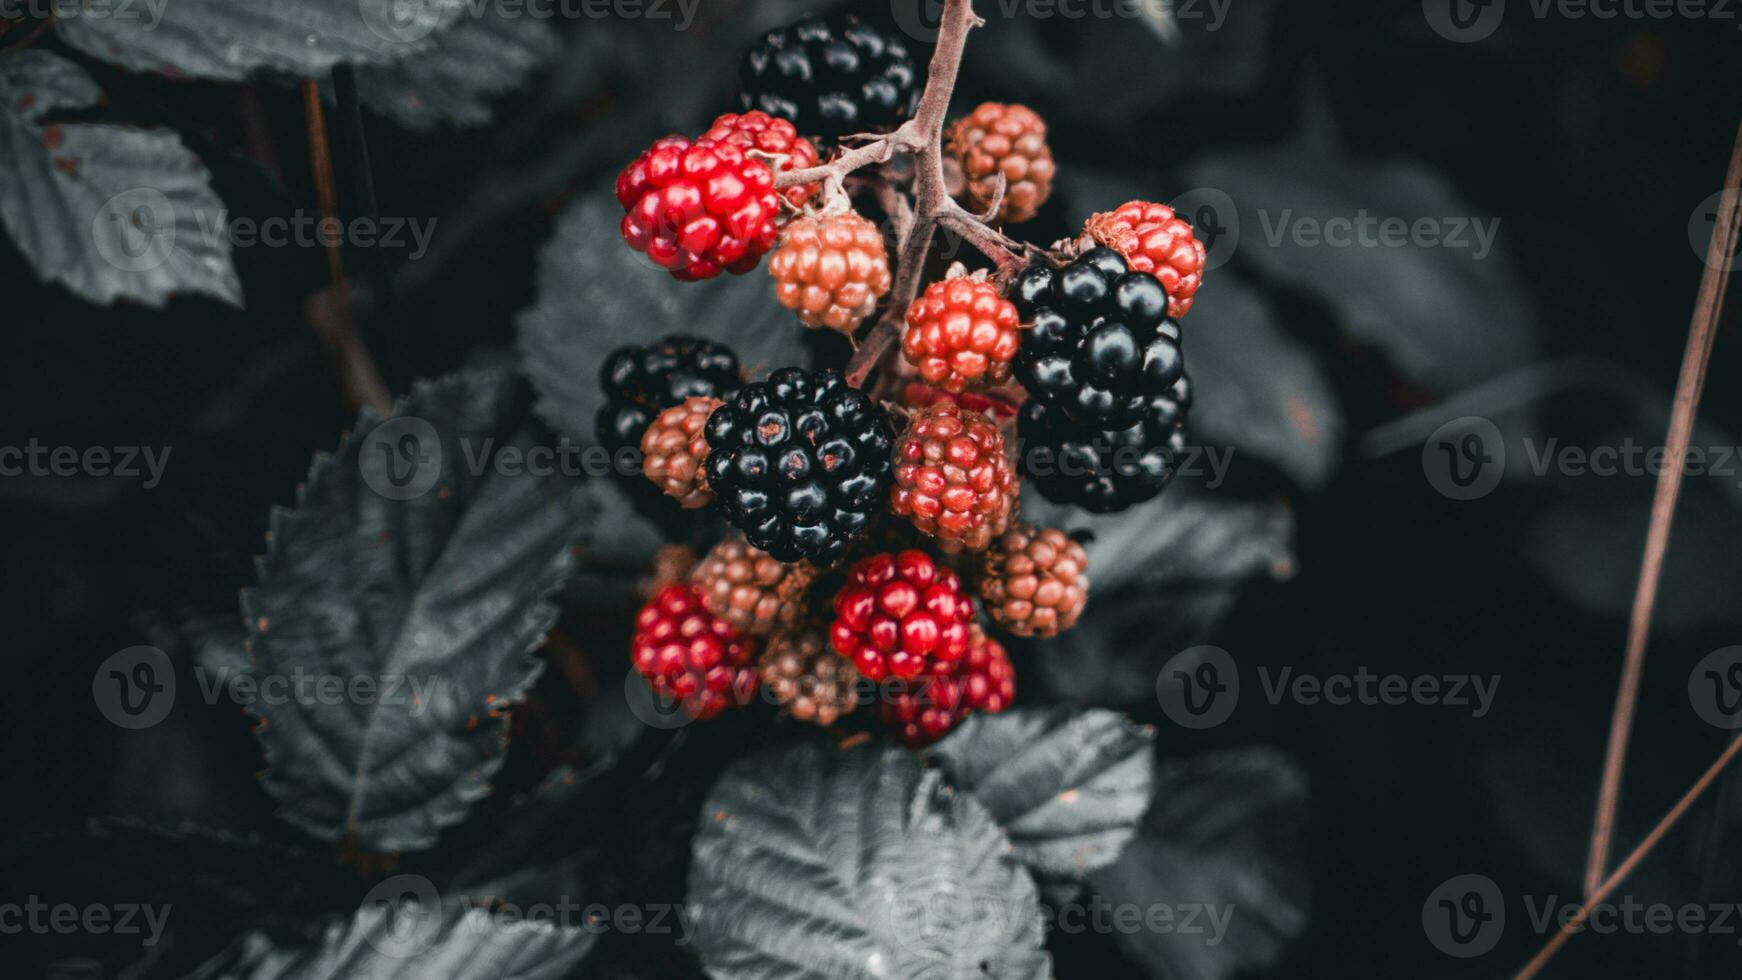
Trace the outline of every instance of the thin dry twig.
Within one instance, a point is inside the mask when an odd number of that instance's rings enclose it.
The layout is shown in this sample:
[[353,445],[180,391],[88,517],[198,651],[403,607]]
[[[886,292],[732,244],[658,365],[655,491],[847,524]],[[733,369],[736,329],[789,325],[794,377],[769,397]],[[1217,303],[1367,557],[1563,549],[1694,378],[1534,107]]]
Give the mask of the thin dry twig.
[[1742,183],[1742,131],[1739,127],[1728,168],[1677,385],[1664,465],[1658,476],[1643,559],[1631,613],[1624,664],[1612,716],[1604,768],[1583,885],[1587,894],[1593,894],[1602,882],[1614,833],[1625,761],[1638,696],[1645,649],[1695,417],[1703,389],[1727,283],[1726,260],[1736,251],[1738,231],[1738,188]]
[[1582,906],[1516,975],[1515,980],[1529,980],[1537,975],[1548,962],[1585,923],[1593,908],[1605,901],[1622,882],[1626,879],[1709,787],[1742,748],[1742,737],[1733,740],[1719,757],[1665,815],[1647,836],[1622,862],[1613,873],[1591,890]]
[[[330,316],[310,315],[310,322],[320,340],[329,365],[351,411],[367,405],[384,418],[392,412],[392,398],[373,359],[357,335],[352,318],[349,285],[344,273],[342,243],[336,235],[321,235],[329,272]],[[324,227],[331,228],[338,220],[337,191],[318,81],[305,78],[302,87],[311,166]]]

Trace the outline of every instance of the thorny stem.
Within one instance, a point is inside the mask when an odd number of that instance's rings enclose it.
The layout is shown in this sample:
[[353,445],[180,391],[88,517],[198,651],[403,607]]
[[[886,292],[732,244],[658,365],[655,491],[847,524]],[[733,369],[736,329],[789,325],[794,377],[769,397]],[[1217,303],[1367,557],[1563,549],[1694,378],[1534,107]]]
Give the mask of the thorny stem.
[[1641,569],[1631,613],[1622,674],[1612,715],[1603,775],[1585,872],[1585,892],[1591,895],[1603,881],[1617,815],[1624,766],[1638,694],[1646,644],[1697,409],[1714,344],[1727,281],[1726,257],[1735,253],[1742,198],[1737,189],[1742,182],[1742,130],[1738,129],[1709,247],[1674,398],[1674,409],[1667,438],[1665,463],[1659,472]]
[[933,237],[940,227],[959,235],[996,263],[1000,278],[1012,277],[1024,264],[1028,248],[1011,240],[956,203],[948,194],[945,178],[943,129],[970,30],[984,23],[973,11],[972,0],[946,0],[926,84],[913,117],[890,134],[875,136],[819,166],[777,174],[776,188],[818,182],[837,187],[848,175],[864,167],[887,162],[900,151],[914,156],[914,200],[911,210],[889,215],[903,232],[897,235],[897,265],[885,312],[864,337],[847,368],[847,382],[859,387],[894,346],[905,312],[918,293]]

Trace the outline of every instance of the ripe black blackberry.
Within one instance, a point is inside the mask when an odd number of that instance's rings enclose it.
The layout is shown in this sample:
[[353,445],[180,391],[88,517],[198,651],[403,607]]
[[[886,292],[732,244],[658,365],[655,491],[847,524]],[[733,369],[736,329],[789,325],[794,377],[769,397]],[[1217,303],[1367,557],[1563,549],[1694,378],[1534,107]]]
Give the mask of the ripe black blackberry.
[[765,381],[747,385],[710,416],[706,431],[709,448],[706,475],[727,520],[745,533],[750,543],[786,563],[806,559],[823,565],[843,555],[850,540],[882,509],[891,470],[891,437],[886,413],[861,392],[847,385],[837,371],[778,370]]
[[1032,266],[1017,277],[1014,299],[1026,325],[1014,372],[1033,398],[1079,426],[1103,432],[1120,431],[1140,422],[1156,397],[1170,390],[1183,375],[1184,361],[1178,325],[1167,318],[1168,296],[1158,280],[1147,273],[1131,271],[1117,251],[1097,246],[1060,270],[1043,265]]
[[742,106],[791,120],[801,134],[831,141],[848,134],[892,128],[910,116],[917,92],[915,63],[901,40],[849,15],[836,14],[826,18],[810,17],[769,33],[746,53],[740,69]]
[[623,346],[606,357],[599,378],[607,399],[596,419],[596,434],[601,443],[614,454],[624,448],[638,448],[643,434],[655,415],[692,397],[730,398],[742,381],[738,359],[732,351],[721,345],[695,337],[672,334],[647,347]]
[[1173,478],[1185,447],[1183,427],[1191,404],[1190,378],[1183,373],[1168,390],[1150,399],[1140,420],[1122,430],[1100,431],[1074,424],[1060,412],[1032,399],[1025,403],[1019,415],[1023,471],[1044,496],[1056,502],[1076,505],[1095,513],[1117,512],[1157,496]]

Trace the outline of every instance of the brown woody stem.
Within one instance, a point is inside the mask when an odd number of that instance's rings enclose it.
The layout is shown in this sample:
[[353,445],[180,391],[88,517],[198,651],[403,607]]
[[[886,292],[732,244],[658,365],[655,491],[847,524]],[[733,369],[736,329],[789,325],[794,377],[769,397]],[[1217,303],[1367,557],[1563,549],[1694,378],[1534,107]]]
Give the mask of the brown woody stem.
[[973,11],[972,0],[946,0],[926,84],[913,117],[890,134],[873,136],[821,166],[778,174],[777,188],[816,182],[836,183],[859,169],[888,162],[900,151],[914,156],[914,201],[910,212],[889,215],[905,231],[897,240],[897,267],[884,314],[868,331],[848,365],[847,382],[859,387],[894,347],[905,312],[918,293],[933,237],[940,226],[960,235],[998,265],[1000,275],[1006,277],[1022,266],[1024,249],[954,202],[946,189],[944,158],[944,125],[970,30],[984,22]]
[[[369,406],[382,418],[392,414],[392,399],[375,362],[357,334],[352,317],[349,285],[344,272],[342,245],[333,235],[322,235],[330,282],[328,316],[322,316],[312,304],[310,320],[349,409]],[[338,222],[337,193],[322,101],[317,80],[305,79],[302,86],[311,166],[324,225]]]

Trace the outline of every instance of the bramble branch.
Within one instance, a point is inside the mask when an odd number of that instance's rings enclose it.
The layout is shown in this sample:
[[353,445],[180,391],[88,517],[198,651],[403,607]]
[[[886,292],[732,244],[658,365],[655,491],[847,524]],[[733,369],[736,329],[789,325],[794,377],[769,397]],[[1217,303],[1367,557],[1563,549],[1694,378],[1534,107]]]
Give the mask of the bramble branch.
[[[960,236],[996,264],[1000,278],[1009,278],[1022,268],[1031,249],[1012,240],[955,202],[947,191],[944,158],[944,125],[970,30],[985,22],[974,13],[971,0],[946,0],[926,84],[913,117],[891,133],[864,137],[865,141],[819,166],[778,174],[776,188],[819,182],[825,183],[825,194],[842,186],[849,175],[869,166],[887,163],[899,152],[914,156],[914,199],[910,209],[902,201],[890,215],[904,231],[898,238],[895,277],[884,314],[868,331],[847,368],[847,382],[858,387],[895,344],[906,309],[918,294],[932,240],[940,228]],[[900,194],[882,194],[886,210]],[[996,200],[987,215],[997,214]]]

